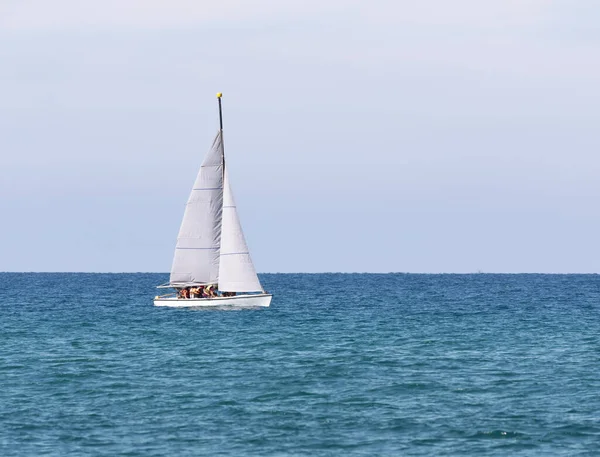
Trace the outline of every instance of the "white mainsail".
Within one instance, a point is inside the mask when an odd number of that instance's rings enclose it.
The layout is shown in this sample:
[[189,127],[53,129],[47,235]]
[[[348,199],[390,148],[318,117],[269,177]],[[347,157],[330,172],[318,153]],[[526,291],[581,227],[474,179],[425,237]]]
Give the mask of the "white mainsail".
[[250,255],[241,226],[227,172],[227,168],[225,166],[223,204],[221,234],[219,275],[218,286],[219,290],[230,292],[250,292],[263,291]]
[[170,277],[170,285],[199,284],[212,284],[217,283],[219,275],[219,254],[223,205],[223,146],[222,129],[217,135],[210,150],[203,161],[187,203],[177,241]]

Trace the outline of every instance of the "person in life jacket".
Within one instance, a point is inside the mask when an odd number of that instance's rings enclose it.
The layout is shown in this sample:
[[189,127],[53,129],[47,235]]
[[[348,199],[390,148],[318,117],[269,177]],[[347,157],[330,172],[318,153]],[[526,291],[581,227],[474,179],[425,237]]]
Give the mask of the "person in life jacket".
[[204,289],[204,296],[208,298],[214,297],[215,296],[213,288],[215,287],[212,285],[206,285]]
[[178,298],[185,299],[189,299],[190,297],[189,288],[184,288],[180,290],[178,294]]

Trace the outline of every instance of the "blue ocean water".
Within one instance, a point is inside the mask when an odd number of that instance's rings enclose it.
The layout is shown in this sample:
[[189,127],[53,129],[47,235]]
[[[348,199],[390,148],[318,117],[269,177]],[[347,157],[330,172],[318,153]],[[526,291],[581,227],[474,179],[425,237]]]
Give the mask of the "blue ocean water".
[[168,279],[161,274],[0,274],[0,456],[289,456],[367,456],[382,455],[431,456],[600,455],[600,275],[568,275],[262,274],[263,285],[275,295],[270,309],[227,311],[158,308],[153,306],[154,286]]

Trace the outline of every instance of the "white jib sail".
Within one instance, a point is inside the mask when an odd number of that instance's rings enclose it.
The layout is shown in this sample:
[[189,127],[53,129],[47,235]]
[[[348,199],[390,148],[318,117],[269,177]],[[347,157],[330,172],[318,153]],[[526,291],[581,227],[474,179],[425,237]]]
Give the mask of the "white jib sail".
[[243,233],[231,189],[226,167],[225,171],[222,222],[219,276],[218,286],[220,291],[233,292],[254,292],[263,290],[256,273]]
[[219,131],[210,150],[203,161],[187,203],[179,233],[170,278],[170,284],[211,283],[217,283],[219,275],[219,254],[221,231],[223,199],[223,149],[222,132]]

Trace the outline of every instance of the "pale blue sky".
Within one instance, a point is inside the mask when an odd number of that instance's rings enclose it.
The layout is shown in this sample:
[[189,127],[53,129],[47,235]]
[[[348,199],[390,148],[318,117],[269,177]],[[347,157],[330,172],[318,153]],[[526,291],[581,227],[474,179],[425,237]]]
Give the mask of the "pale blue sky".
[[198,167],[217,129],[216,91],[224,92],[226,153],[245,232],[259,272],[373,271],[446,272],[598,272],[600,268],[600,216],[595,206],[600,196],[600,121],[600,3],[582,0],[520,0],[324,1],[228,0],[219,2],[130,0],[0,0],[0,271],[168,271],[183,210]]

